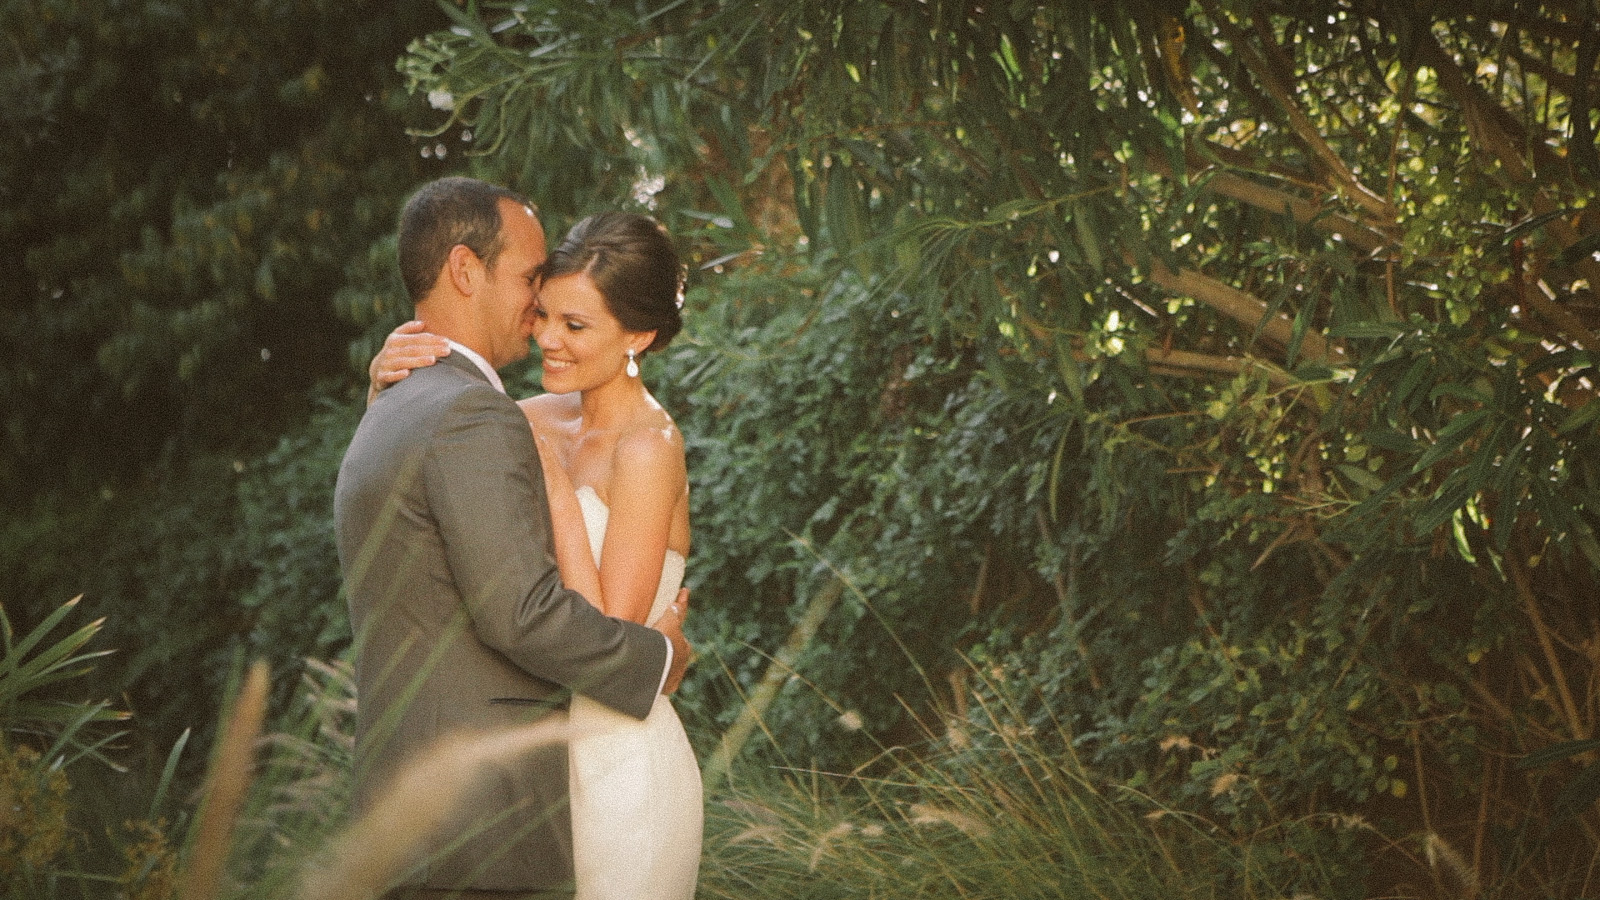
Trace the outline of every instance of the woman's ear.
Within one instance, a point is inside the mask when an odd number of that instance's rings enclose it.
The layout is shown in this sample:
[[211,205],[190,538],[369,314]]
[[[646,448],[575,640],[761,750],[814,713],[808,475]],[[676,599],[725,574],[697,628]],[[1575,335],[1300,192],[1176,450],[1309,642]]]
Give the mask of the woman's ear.
[[633,349],[636,355],[641,355],[654,343],[657,332],[654,330],[643,332],[635,332],[630,335],[627,346]]

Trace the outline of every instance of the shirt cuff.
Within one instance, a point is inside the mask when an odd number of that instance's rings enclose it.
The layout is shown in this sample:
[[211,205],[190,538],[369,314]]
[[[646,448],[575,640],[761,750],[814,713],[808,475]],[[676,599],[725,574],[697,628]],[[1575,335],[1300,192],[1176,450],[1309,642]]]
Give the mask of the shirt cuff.
[[664,692],[669,674],[671,670],[674,657],[674,649],[671,640],[662,635],[667,644],[667,650],[664,668],[662,674],[658,688],[658,694]]

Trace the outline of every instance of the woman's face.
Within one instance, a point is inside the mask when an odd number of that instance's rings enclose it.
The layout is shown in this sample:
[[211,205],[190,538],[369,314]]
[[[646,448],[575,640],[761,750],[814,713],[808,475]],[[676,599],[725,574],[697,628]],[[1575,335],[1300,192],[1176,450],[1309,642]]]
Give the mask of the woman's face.
[[546,392],[559,393],[587,390],[624,375],[628,348],[640,352],[650,343],[650,334],[627,331],[609,310],[602,295],[588,274],[580,272],[545,280],[534,309],[533,335],[542,353],[542,383]]

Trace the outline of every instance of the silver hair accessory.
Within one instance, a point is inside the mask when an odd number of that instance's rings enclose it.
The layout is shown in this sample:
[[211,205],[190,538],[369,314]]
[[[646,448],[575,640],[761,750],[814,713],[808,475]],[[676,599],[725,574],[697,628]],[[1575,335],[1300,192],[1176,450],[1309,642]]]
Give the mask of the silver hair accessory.
[[627,356],[628,360],[625,371],[629,377],[637,378],[639,375],[639,368],[635,356],[635,352],[631,347],[627,351]]

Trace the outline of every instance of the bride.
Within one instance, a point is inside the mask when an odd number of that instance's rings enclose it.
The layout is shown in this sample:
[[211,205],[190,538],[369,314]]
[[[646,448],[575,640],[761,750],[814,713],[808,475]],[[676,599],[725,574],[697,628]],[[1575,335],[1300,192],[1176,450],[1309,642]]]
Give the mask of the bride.
[[[674,600],[683,577],[690,536],[686,466],[682,434],[640,379],[639,362],[649,351],[663,349],[681,327],[683,268],[664,229],[648,216],[615,212],[590,216],[574,226],[544,264],[533,332],[542,356],[543,394],[519,402],[532,428],[546,480],[558,563],[563,582],[611,616],[649,624]],[[638,722],[575,693],[569,707],[574,736],[568,749],[576,900],[686,900],[693,897],[700,854],[703,808],[699,767],[669,698],[659,695],[648,718]],[[370,369],[377,390],[447,352],[444,342],[408,323],[392,333]]]

